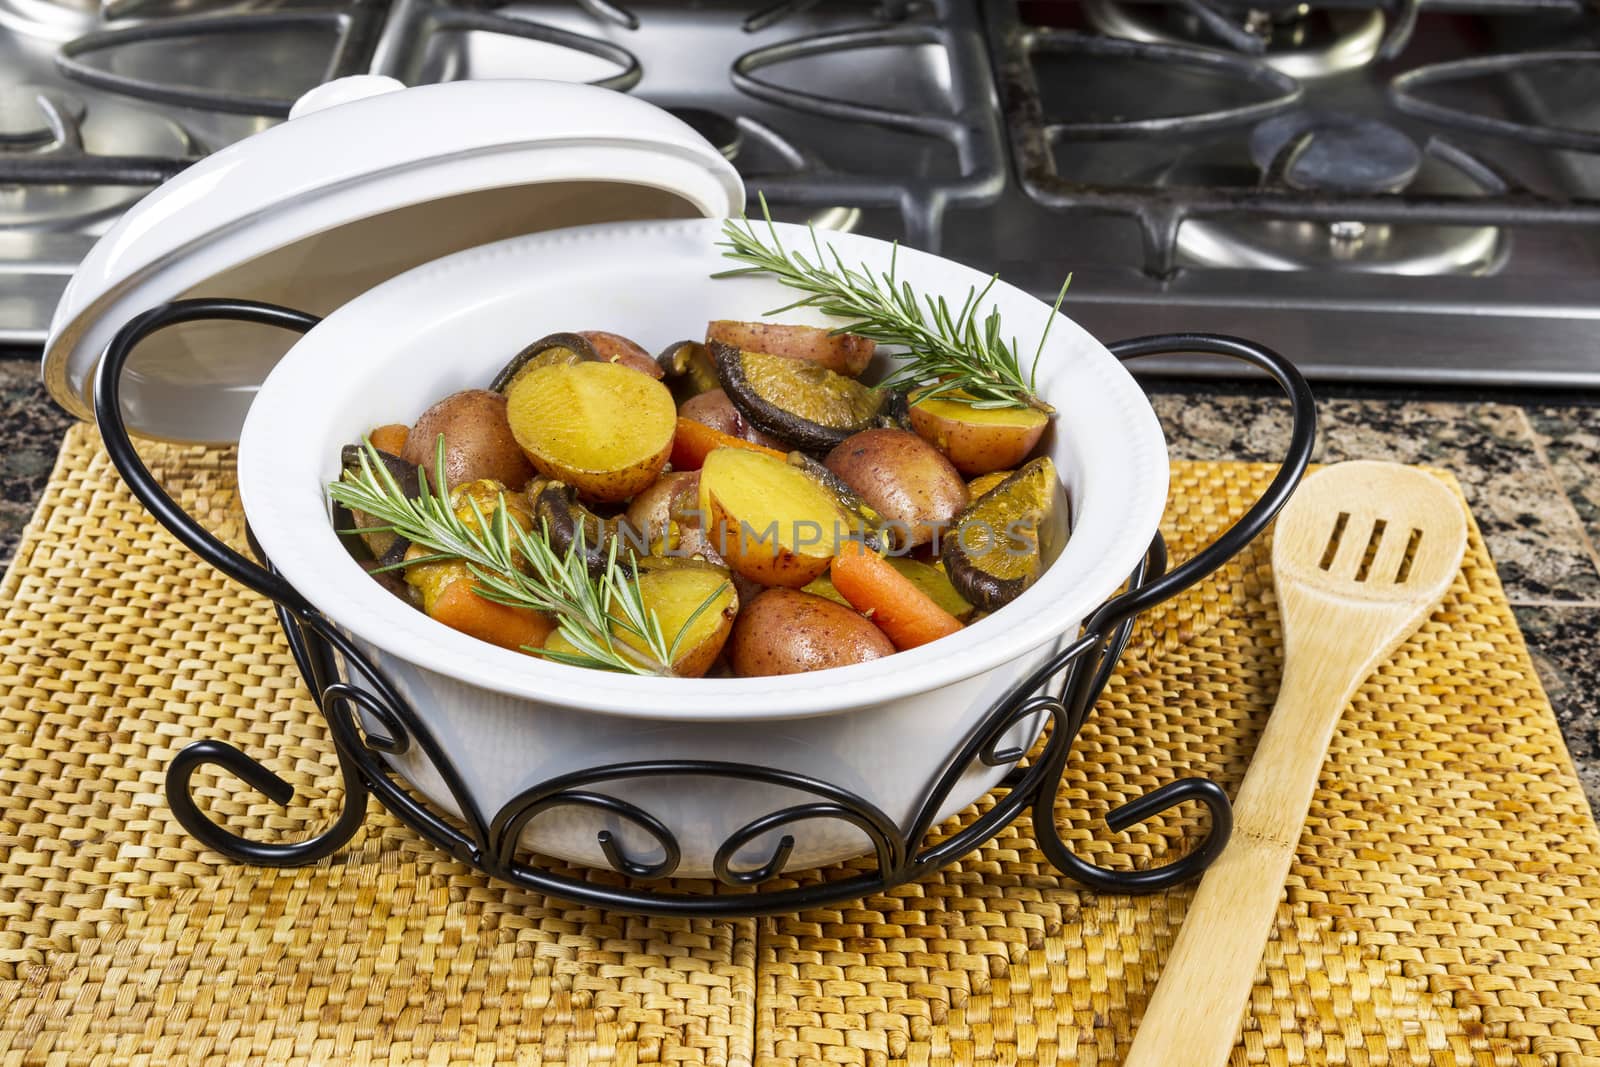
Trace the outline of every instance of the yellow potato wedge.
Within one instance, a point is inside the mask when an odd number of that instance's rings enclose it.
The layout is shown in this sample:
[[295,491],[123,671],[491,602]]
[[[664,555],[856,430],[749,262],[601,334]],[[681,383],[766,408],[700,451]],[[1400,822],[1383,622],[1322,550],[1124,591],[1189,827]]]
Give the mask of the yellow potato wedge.
[[664,467],[670,453],[677,415],[669,390],[662,383],[620,364],[599,362],[542,366],[515,377],[507,391],[507,418],[516,441],[534,467],[547,477],[567,483],[589,500],[607,502],[623,501],[649,486]]
[[[670,666],[674,677],[701,677],[717,662],[739,612],[739,597],[727,573],[712,565],[690,560],[654,560],[637,575],[644,607],[654,612],[669,646],[685,628]],[[543,646],[548,651],[581,656],[582,651],[557,630],[549,635]],[[611,626],[614,638],[647,653],[648,643],[619,625]],[[714,599],[697,616],[693,613],[715,593]],[[621,610],[613,605],[612,618],[622,618]]]
[[[716,662],[730,633],[740,607],[738,595],[727,574],[719,568],[693,560],[653,560],[637,575],[641,597],[646,608],[654,612],[669,645],[678,640],[671,667],[677,677],[701,677]],[[633,634],[621,630],[619,638],[643,650],[646,644]],[[714,594],[711,603],[697,615],[693,614]]]
[[851,528],[847,518],[826,488],[782,459],[742,449],[722,448],[710,452],[700,472],[700,509],[707,517],[713,548],[739,574],[762,585],[800,588],[826,570],[840,537]]
[[919,401],[914,393],[909,415],[912,428],[947,457],[961,474],[972,477],[1017,466],[1024,461],[1038,442],[1050,420],[1045,413],[1033,408],[974,408],[953,394]]

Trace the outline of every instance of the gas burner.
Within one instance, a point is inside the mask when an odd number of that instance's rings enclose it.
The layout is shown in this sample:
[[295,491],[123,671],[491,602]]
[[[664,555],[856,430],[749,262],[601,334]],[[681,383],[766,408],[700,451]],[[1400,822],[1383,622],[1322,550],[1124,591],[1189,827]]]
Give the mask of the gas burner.
[[[747,117],[731,118],[719,112],[697,107],[669,107],[669,111],[694,129],[736,166],[753,192],[760,192],[762,176],[784,175],[817,170],[820,163],[769,126]],[[769,207],[775,219],[808,225],[820,230],[850,233],[859,223],[862,211],[852,207],[791,205]]]
[[52,41],[67,41],[93,28],[99,16],[99,0],[0,0],[0,25],[17,33],[29,37]]
[[[815,157],[799,148],[769,126],[745,115],[734,121],[737,133],[735,153],[727,158],[735,163],[752,194],[762,192],[762,177],[777,177],[818,172],[826,169]],[[856,206],[797,204],[768,205],[774,219],[808,225],[819,230],[851,233],[860,223],[862,211]]]
[[1391,125],[1375,119],[1335,112],[1298,111],[1278,116],[1256,125],[1248,141],[1251,157],[1266,183],[1281,182],[1291,188],[1309,191],[1360,194],[1396,192],[1404,188],[1416,177],[1423,155],[1411,138]]
[[184,129],[168,119],[116,101],[98,101],[90,114],[79,98],[56,89],[42,92],[16,88],[0,93],[0,230],[51,230],[88,227],[111,218],[146,193],[139,185],[86,184],[81,180],[68,184],[8,182],[8,161],[24,163],[44,157],[93,163],[104,157],[153,159],[190,157],[194,144]]
[[[1303,3],[1272,12],[1254,8],[1243,11],[1238,20],[1240,28],[1229,35],[1253,38],[1265,64],[1296,79],[1313,79],[1367,65],[1376,57],[1384,40],[1385,16],[1379,11],[1314,9]],[[1196,7],[1122,0],[1083,0],[1082,7],[1090,23],[1104,34],[1143,42],[1193,44],[1215,47],[1220,43],[1208,22],[1229,17],[1215,12],[1210,20],[1199,17]]]
[[24,149],[47,145],[56,139],[54,118],[75,125],[81,121],[85,113],[85,105],[81,99],[65,91],[27,84],[0,87],[0,151]]
[[[1475,170],[1482,165],[1455,150],[1433,146],[1424,154],[1400,131],[1378,121],[1350,116],[1296,114],[1260,123],[1250,138],[1251,159],[1240,158],[1237,148],[1215,146],[1193,152],[1158,176],[1160,186],[1240,186],[1285,184],[1304,191],[1339,195],[1405,192],[1417,196],[1483,196],[1489,191]],[[1409,275],[1483,275],[1497,272],[1509,253],[1510,237],[1500,227],[1345,221],[1328,222],[1224,215],[1185,219],[1176,235],[1179,265],[1286,271],[1311,271]]]
[[719,113],[701,108],[687,107],[667,108],[674,115],[687,124],[718,150],[725,158],[731,161],[737,157],[741,148],[742,136],[738,123]]

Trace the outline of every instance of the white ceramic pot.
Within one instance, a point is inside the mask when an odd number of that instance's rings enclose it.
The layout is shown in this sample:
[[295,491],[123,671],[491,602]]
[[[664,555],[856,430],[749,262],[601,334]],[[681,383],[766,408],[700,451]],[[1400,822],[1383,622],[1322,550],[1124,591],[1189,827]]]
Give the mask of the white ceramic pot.
[[[239,486],[248,519],[268,556],[303,597],[354,638],[415,709],[468,783],[477,807],[489,818],[519,792],[561,775],[623,761],[709,759],[777,768],[849,789],[903,826],[958,747],[1007,689],[1076,634],[1084,617],[1116,590],[1148,548],[1165,504],[1168,470],[1163,434],[1142,391],[1102,345],[1064,316],[1056,316],[1038,365],[1038,389],[1059,411],[1044,442],[1066,485],[1074,523],[1069,542],[1035,585],[1009,606],[948,638],[877,661],[813,674],[760,679],[665,679],[633,677],[563,666],[490,646],[434,622],[384,591],[349,557],[334,533],[324,487],[339,474],[339,449],[379,423],[409,422],[434,400],[461,388],[480,387],[528,340],[559,330],[607,328],[656,350],[717,318],[756,319],[794,294],[766,277],[711,280],[727,263],[716,248],[721,222],[697,220],[596,225],[515,238],[457,253],[405,272],[341,306],[293,346],[260,387],[240,435]],[[659,778],[608,782],[601,791],[636,805],[664,823],[682,847],[681,875],[706,876],[718,847],[732,832],[767,813],[816,797],[765,784]],[[596,835],[608,829],[631,859],[647,864],[662,857],[657,843],[625,819],[565,806],[534,818],[522,839],[533,850],[580,863],[605,865]],[[819,865],[868,851],[867,837],[843,822],[818,820],[784,829],[796,839],[789,869]],[[986,277],[939,257],[901,249],[897,271],[918,291],[959,301]],[[1051,312],[1045,304],[1002,282],[989,293],[1022,353],[1033,353]],[[943,807],[947,817],[994,787],[1008,768],[978,766],[967,770]],[[454,806],[438,775],[415,746],[394,763],[422,792],[448,808]],[[846,261],[887,269],[892,246],[872,238],[825,236]],[[777,845],[767,833],[738,853],[735,866],[758,866]],[[1024,746],[1042,723],[1022,723],[1009,741]],[[791,247],[811,239],[803,228],[779,227]],[[827,324],[822,317],[799,311],[784,319]]]
[[[240,483],[248,518],[269,556],[300,593],[355,640],[410,704],[462,775],[485,821],[522,790],[567,773],[636,760],[701,759],[775,768],[852,791],[904,829],[915,805],[1007,687],[1076,633],[1084,616],[1118,587],[1150,543],[1165,501],[1167,466],[1162,434],[1144,396],[1105,348],[1065,317],[1056,318],[1039,365],[1039,390],[1060,412],[1045,442],[1067,486],[1075,524],[1069,544],[1033,588],[1005,609],[945,640],[879,661],[811,675],[770,679],[645,680],[571,668],[498,649],[443,627],[384,593],[346,554],[333,533],[323,487],[338,474],[338,450],[378,423],[409,420],[449,391],[482,384],[527,341],[555,330],[612,329],[654,348],[702,332],[709,318],[758,318],[794,295],[767,278],[709,279],[722,266],[715,218],[741,210],[745,192],[731,165],[684,123],[640,100],[590,87],[537,81],[457,82],[406,89],[384,79],[352,79],[320,88],[296,107],[292,121],[208,156],[142,200],[92,249],[59,305],[44,356],[44,380],[63,407],[87,417],[97,368],[110,339],[140,314],[182,298],[251,299],[328,317],[305,338],[232,321],[186,322],[142,340],[119,378],[121,420],[133,434],[184,441],[231,441],[240,431]],[[757,817],[816,797],[757,783],[636,778],[595,787],[659,818],[683,849],[678,874],[708,874],[718,845]],[[604,862],[597,835],[608,829],[635,863],[660,858],[657,842],[628,821],[569,804],[536,817],[524,837],[536,850],[583,863]],[[865,852],[866,837],[842,822],[817,820],[785,829],[796,837],[791,869]],[[940,258],[902,249],[899,275],[919,290],[958,301],[987,278]],[[989,293],[1024,354],[1034,351],[1050,309],[1002,283]],[[454,804],[416,745],[394,761],[400,771],[443,807]],[[969,769],[942,805],[947,816],[998,783],[1005,767]],[[826,237],[846,259],[887,268],[891,247],[862,237]],[[768,833],[738,853],[735,867],[759,866],[774,849]],[[1009,741],[1022,747],[1041,724],[1019,723]],[[804,230],[780,229],[789,243],[808,243]]]

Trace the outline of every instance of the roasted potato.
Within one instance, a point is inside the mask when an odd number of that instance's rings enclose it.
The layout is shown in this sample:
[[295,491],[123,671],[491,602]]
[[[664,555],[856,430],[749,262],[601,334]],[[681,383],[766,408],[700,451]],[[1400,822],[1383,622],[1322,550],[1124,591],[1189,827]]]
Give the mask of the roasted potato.
[[706,343],[719,342],[741,349],[815,363],[835,373],[853,378],[859,376],[871,360],[875,350],[875,341],[849,333],[834,334],[828,329],[809,326],[723,320],[709,322],[706,334]]
[[600,360],[631,368],[658,380],[663,377],[663,369],[643,348],[633,341],[621,335],[604,331],[579,331],[578,335],[588,341]]
[[456,392],[433,405],[422,414],[409,432],[401,458],[412,466],[421,466],[430,478],[434,475],[436,443],[441,434],[444,438],[446,488],[481,479],[491,479],[511,487],[522,487],[535,473],[509,426],[506,398],[492,391],[475,389]]
[[[638,581],[642,601],[647,609],[654,612],[669,646],[676,640],[678,646],[671,665],[672,674],[679,677],[701,677],[715,663],[722,650],[740,610],[739,596],[726,571],[698,560],[650,560],[639,572]],[[643,641],[627,631],[619,631],[619,638],[641,649],[646,647]]]
[[746,605],[734,624],[728,645],[730,665],[736,675],[748,677],[800,673],[859,663],[893,654],[894,646],[880,630],[858,612],[827,599],[793,589],[768,589]]
[[661,383],[620,365],[600,361],[542,366],[517,376],[507,391],[507,415],[514,438],[534,467],[547,477],[569,484],[590,501],[621,502],[649,486],[664,467],[671,449],[677,415],[669,391]]
[[708,531],[717,553],[740,575],[765,585],[799,588],[826,570],[840,535],[849,529],[848,520],[830,493],[814,480],[784,460],[766,454],[734,448],[721,448],[709,453],[700,473],[700,509],[708,518]]
[[[637,576],[644,607],[654,612],[669,646],[676,639],[679,644],[670,669],[674,677],[701,677],[718,660],[739,611],[739,597],[728,573],[700,561],[655,560]],[[548,651],[570,655],[581,655],[581,651],[557,630],[548,637],[543,647]],[[648,643],[615,623],[612,628],[614,639],[646,652]],[[613,605],[612,618],[622,618],[621,610]],[[710,599],[710,603],[696,616],[695,612]]]
[[720,388],[693,396],[679,406],[679,415],[711,427],[731,436],[772,448],[783,449],[787,446],[783,442],[759,430],[746,419],[725,392]]
[[904,430],[886,428],[865,430],[840,443],[826,456],[825,465],[896,531],[895,543],[899,548],[930,543],[936,532],[945,529],[968,502],[968,490],[960,475],[945,456],[919,436]]
[[961,474],[972,477],[1017,466],[1027,458],[1048,425],[1049,417],[1042,411],[1032,408],[975,408],[956,397],[938,397],[919,401],[914,394],[908,418],[914,431],[944,454]]

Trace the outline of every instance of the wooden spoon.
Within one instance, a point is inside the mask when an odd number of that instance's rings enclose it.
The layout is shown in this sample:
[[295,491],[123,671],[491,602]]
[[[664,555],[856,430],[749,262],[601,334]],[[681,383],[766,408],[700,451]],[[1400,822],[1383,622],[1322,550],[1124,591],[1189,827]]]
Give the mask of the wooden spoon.
[[1458,574],[1465,547],[1467,526],[1461,501],[1439,480],[1415,469],[1391,463],[1349,462],[1327,468],[1306,478],[1277,520],[1272,559],[1283,632],[1284,670],[1275,706],[1234,803],[1235,827],[1223,853],[1205,873],[1134,1040],[1126,1067],[1212,1067],[1226,1062],[1240,1031],[1241,1015],[1257,971],[1332,734],[1347,703],[1367,676],[1426,620]]

